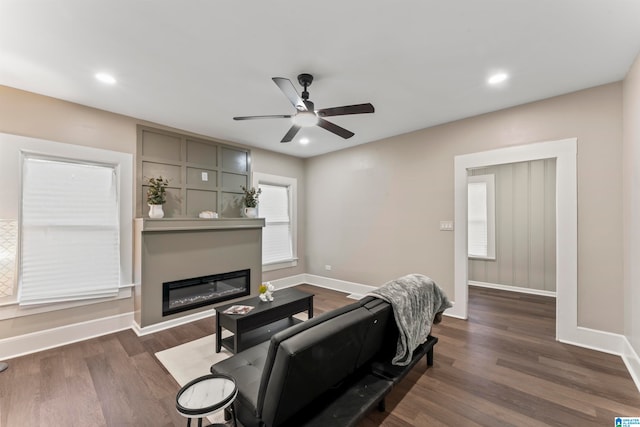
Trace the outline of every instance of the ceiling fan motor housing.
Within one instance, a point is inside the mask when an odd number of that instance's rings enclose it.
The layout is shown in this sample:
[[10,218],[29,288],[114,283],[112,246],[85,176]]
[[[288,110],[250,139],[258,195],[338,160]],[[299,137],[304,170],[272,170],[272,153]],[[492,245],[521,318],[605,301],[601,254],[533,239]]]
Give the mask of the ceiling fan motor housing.
[[351,138],[354,133],[331,122],[323,118],[326,117],[370,113],[375,111],[373,105],[369,103],[364,104],[348,105],[338,107],[326,108],[315,110],[314,103],[309,100],[309,94],[307,89],[313,81],[313,75],[306,73],[298,74],[298,82],[304,89],[300,97],[295,88],[290,80],[282,77],[273,77],[272,80],[289,100],[296,110],[295,115],[278,115],[246,116],[234,117],[234,120],[242,120],[272,118],[287,118],[292,119],[293,124],[281,141],[283,143],[290,142],[302,127],[316,125],[328,131],[345,139]]
[[313,81],[313,76],[307,73],[303,73],[298,75],[298,80],[299,84],[305,87],[306,87],[310,86]]

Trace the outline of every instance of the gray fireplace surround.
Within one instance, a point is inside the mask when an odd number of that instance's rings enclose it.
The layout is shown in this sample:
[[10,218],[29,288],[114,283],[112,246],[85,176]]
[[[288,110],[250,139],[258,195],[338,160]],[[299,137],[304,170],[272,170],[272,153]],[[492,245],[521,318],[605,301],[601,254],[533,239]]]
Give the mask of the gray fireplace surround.
[[142,328],[203,311],[212,309],[212,305],[205,305],[176,313],[163,315],[163,283],[224,274],[244,270],[250,270],[250,294],[256,295],[262,278],[262,231],[265,219],[235,218],[205,219],[182,219],[178,218],[152,219],[140,218],[135,220],[135,297],[134,320]]

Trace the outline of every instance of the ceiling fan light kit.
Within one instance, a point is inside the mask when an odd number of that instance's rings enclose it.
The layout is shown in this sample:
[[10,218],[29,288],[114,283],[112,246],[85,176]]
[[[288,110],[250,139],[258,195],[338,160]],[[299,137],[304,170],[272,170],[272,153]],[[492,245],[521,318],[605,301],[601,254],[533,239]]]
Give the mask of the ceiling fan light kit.
[[295,115],[292,119],[293,123],[301,127],[308,127],[316,125],[318,123],[318,119],[317,115],[313,112],[309,111],[301,111]]
[[271,78],[289,100],[296,110],[295,114],[289,115],[276,115],[244,116],[234,117],[234,120],[246,120],[280,118],[291,118],[293,123],[292,126],[281,141],[283,143],[290,142],[302,127],[307,127],[316,125],[345,139],[352,137],[354,133],[335,124],[324,119],[324,117],[358,114],[373,113],[375,110],[372,104],[368,103],[328,108],[316,110],[313,102],[309,100],[309,93],[307,89],[313,81],[313,77],[311,74],[303,73],[298,76],[298,82],[304,88],[300,96],[289,79],[278,77]]

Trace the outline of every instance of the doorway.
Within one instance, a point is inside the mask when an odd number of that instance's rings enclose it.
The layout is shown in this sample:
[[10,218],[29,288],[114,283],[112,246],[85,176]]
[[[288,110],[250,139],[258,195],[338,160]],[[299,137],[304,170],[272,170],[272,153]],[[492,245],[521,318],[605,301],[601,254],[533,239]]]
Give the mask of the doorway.
[[571,138],[562,140],[543,142],[457,156],[454,161],[455,209],[454,266],[454,307],[448,311],[450,315],[464,319],[468,318],[468,263],[467,240],[467,170],[495,165],[552,158],[556,159],[556,301],[556,339],[563,341],[576,341],[577,329],[577,155],[577,138]]
[[469,253],[468,276],[468,285],[552,297],[556,297],[556,178],[555,157],[533,161],[496,165],[468,170],[469,187],[468,194],[468,249]]

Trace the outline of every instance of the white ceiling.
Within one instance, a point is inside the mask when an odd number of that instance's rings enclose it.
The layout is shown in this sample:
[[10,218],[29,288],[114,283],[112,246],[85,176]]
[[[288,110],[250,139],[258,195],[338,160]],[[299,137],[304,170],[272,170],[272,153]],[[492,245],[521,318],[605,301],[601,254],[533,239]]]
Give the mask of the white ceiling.
[[[623,79],[640,49],[640,0],[275,0],[0,0],[0,84],[9,86],[155,122],[204,135],[302,157],[308,157],[479,114]],[[299,88],[295,77],[303,71],[316,76],[309,93],[317,108],[372,102],[376,113],[330,119],[357,134],[347,141],[317,127],[302,130],[290,144],[279,142],[291,125],[288,119],[233,121],[235,115],[292,114],[294,109],[270,77],[288,77]],[[511,79],[498,87],[489,87],[485,80],[495,71],[507,71]],[[118,83],[110,87],[93,79],[96,72],[113,73]],[[309,145],[299,145],[300,137],[309,137]]]

